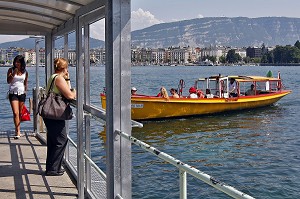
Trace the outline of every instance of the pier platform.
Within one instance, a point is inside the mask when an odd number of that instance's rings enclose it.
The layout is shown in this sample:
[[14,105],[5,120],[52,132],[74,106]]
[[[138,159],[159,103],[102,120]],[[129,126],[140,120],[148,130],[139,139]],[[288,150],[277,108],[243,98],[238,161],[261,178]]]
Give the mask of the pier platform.
[[13,139],[14,132],[1,132],[0,130],[0,198],[12,199],[35,198],[40,199],[57,198],[62,199],[77,198],[78,192],[75,184],[67,171],[61,176],[44,176],[46,157],[46,153],[47,147],[37,139],[32,132],[21,132],[24,136],[18,139]]

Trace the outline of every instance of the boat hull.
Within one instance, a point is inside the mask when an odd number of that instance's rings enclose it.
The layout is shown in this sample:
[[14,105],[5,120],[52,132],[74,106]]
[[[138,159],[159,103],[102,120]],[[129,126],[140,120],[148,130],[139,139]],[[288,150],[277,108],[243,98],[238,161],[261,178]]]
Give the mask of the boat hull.
[[[131,97],[131,116],[133,120],[143,120],[156,119],[176,117],[184,117],[198,115],[204,115],[237,110],[249,109],[261,107],[270,105],[276,102],[286,95],[292,91],[282,91],[280,92],[273,93],[254,96],[245,96],[234,98],[215,98],[209,99],[205,98],[199,99],[181,98],[177,99],[171,98],[167,99],[156,97],[148,97],[144,96],[140,97]],[[102,108],[106,108],[106,95],[101,95]]]

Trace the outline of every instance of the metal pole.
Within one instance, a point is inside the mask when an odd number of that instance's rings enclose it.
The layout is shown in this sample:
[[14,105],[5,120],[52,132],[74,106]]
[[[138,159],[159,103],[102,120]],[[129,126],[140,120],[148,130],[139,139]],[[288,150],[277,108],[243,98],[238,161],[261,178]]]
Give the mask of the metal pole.
[[115,129],[120,129],[131,134],[131,129],[130,120],[131,116],[130,99],[130,94],[131,76],[131,64],[130,45],[131,41],[130,24],[130,0],[123,0],[109,1],[107,0],[105,5],[106,11],[105,30],[106,28],[105,43],[105,51],[106,57],[105,72],[106,100],[107,104],[106,109],[106,126],[107,148],[107,198],[115,198],[118,194],[127,199],[131,198],[131,147],[130,142],[115,135]]
[[76,116],[77,124],[77,141],[78,145],[77,152],[77,171],[78,179],[77,183],[78,193],[78,198],[80,199],[84,199],[84,149],[83,128],[83,88],[84,84],[83,79],[84,74],[83,71],[83,60],[84,54],[82,48],[82,24],[79,16],[76,19],[76,32],[76,61],[77,59],[76,66],[76,95],[77,118]]
[[179,168],[180,184],[180,199],[187,199],[187,174],[184,170],[180,169]]
[[[90,33],[89,24],[85,24],[84,27],[84,104],[86,105],[90,105],[90,55],[89,50],[90,52],[89,41],[90,41],[89,37]],[[88,157],[91,157],[91,143],[90,122],[90,115],[86,113],[84,118],[85,120],[85,150]],[[91,165],[89,161],[85,161],[85,166],[86,170],[85,174],[86,180],[86,189],[91,192]]]
[[[64,34],[64,58],[68,60],[68,34],[66,34],[68,33]],[[69,159],[69,143],[67,143],[67,146],[65,152],[65,159],[68,163]],[[70,121],[66,120],[66,125],[65,129],[68,136],[69,134],[69,122]]]
[[36,113],[37,113],[38,103],[39,89],[39,67],[40,63],[39,52],[39,42],[44,40],[44,37],[40,36],[32,36],[29,38],[34,38],[35,40],[35,46],[36,62],[35,60],[36,66],[36,72],[35,70],[36,76],[36,88],[34,94],[35,102],[34,106],[35,106],[34,116],[35,114],[35,121],[34,121],[36,125],[35,126],[35,130],[34,128],[35,134],[39,134],[40,133],[39,122],[40,124],[39,117]]
[[[36,99],[35,102],[35,109],[37,113],[38,104],[39,100],[38,101],[39,91],[39,41],[41,41],[37,38],[36,37],[35,44],[36,60],[36,82],[35,99]],[[36,132],[35,132],[36,134],[40,133],[39,121],[39,117],[37,114],[36,117],[37,115],[36,120]],[[36,114],[35,112],[34,114]]]

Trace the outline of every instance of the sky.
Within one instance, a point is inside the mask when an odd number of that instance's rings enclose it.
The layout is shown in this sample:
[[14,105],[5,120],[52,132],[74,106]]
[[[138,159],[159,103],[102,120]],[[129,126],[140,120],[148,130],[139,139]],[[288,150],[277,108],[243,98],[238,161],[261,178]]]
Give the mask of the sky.
[[[271,17],[275,16],[280,17],[291,17],[300,18],[300,0],[223,0],[131,0],[131,14],[132,19],[131,24],[132,31],[141,29],[160,23],[164,23],[197,18],[210,17],[247,17],[251,18],[264,17]],[[91,37],[98,39],[104,40],[104,20],[97,22],[91,26]],[[14,36],[0,35],[0,43],[28,38],[28,36]]]

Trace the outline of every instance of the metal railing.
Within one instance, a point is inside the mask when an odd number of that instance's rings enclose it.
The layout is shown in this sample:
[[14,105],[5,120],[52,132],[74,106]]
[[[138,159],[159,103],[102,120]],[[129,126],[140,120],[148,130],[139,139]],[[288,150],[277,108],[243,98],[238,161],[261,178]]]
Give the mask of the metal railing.
[[[94,162],[89,156],[84,153],[84,157],[86,161],[88,161],[91,166],[98,172],[103,179],[106,179],[106,175]],[[75,148],[77,148],[77,146],[75,142],[68,136],[68,139]]]
[[246,194],[238,190],[231,186],[224,184],[224,183],[217,180],[211,176],[189,165],[184,163],[177,159],[163,152],[162,152],[155,148],[129,135],[121,131],[116,131],[117,134],[124,138],[128,140],[132,143],[153,154],[159,158],[173,165],[179,169],[180,183],[180,199],[186,199],[187,197],[187,174],[189,174],[202,181],[213,187],[234,198],[241,199],[253,199],[253,197]]
[[[84,152],[83,155],[85,162],[84,167],[86,178],[85,182],[80,182],[86,184],[85,188],[90,198],[106,198],[106,175],[95,163],[89,155]],[[69,142],[65,152],[65,157],[64,161],[70,172],[76,181],[78,180],[77,150],[77,145],[69,135],[69,122],[66,123],[67,127],[66,130],[67,130]],[[37,105],[42,95],[45,95],[45,88],[40,87],[36,92],[36,88],[33,89],[33,97],[34,105],[33,103],[34,117],[34,128],[37,136],[45,143],[47,142],[46,137],[46,129],[43,122],[41,117],[37,113]],[[104,109],[91,105],[85,105],[84,103],[83,107],[84,113],[84,117],[90,117],[105,124],[106,114]],[[133,120],[131,120],[131,127],[143,127],[143,124],[140,123]],[[76,99],[71,102],[72,106],[76,108]],[[123,197],[119,196],[117,197],[121,199]],[[74,115],[77,112],[73,111]]]
[[[116,133],[122,137],[128,140],[132,143],[153,154],[159,158],[173,165],[179,169],[180,189],[180,199],[187,199],[187,174],[189,174],[213,187],[234,198],[245,199],[253,199],[253,197],[246,194],[236,189],[235,188],[217,180],[211,176],[189,165],[184,163],[177,159],[133,137],[121,131],[116,130]],[[93,168],[93,172],[97,175],[93,174],[94,180],[90,177],[86,178],[93,181],[93,185],[97,188],[106,186],[102,184],[105,183],[106,175],[94,162],[86,153],[83,154],[84,158],[87,164],[85,169],[90,166]],[[68,136],[70,142],[74,149],[75,150],[70,149],[71,147],[70,145],[66,152],[66,157],[65,161],[73,176],[77,181],[77,167],[76,154],[77,146],[75,142]],[[83,105],[84,115],[89,116],[99,121],[99,120],[103,122],[105,119],[105,110],[94,106]],[[100,198],[100,197],[96,190],[90,189],[92,190],[87,190],[89,194],[93,198]],[[140,123],[132,120],[132,127],[142,127],[144,126]],[[107,196],[102,194],[107,190],[103,190],[101,196],[101,198],[105,198]],[[43,94],[44,89],[40,87],[39,92]],[[41,121],[40,125],[39,130],[44,128]],[[74,100],[72,104],[76,108],[75,101]],[[121,195],[117,197],[122,198]],[[40,124],[34,124],[37,126]],[[101,185],[95,185],[98,183]]]

